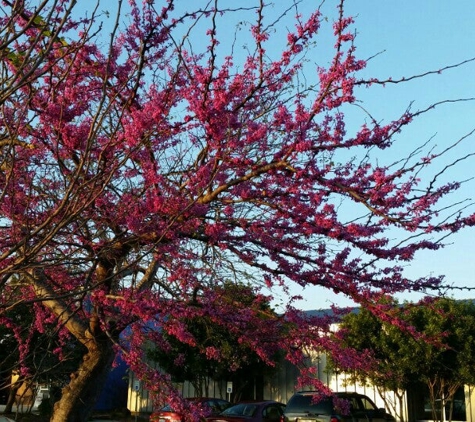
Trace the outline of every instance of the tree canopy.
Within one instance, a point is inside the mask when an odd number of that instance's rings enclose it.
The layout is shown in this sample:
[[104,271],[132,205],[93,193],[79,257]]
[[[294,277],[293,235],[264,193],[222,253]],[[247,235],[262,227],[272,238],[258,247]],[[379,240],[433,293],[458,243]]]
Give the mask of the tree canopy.
[[[425,386],[433,413],[430,418],[434,420],[443,420],[443,408],[447,409],[446,416],[450,420],[453,411],[450,407],[458,390],[465,385],[475,385],[473,370],[475,363],[475,304],[471,301],[459,301],[443,298],[434,300],[427,300],[418,304],[408,303],[400,304],[394,301],[386,301],[386,305],[391,307],[391,313],[398,318],[399,325],[383,321],[365,309],[347,315],[342,319],[341,328],[336,335],[342,342],[343,348],[350,348],[366,355],[372,359],[372,365],[355,369],[339,364],[334,365],[338,370],[351,370],[349,376],[350,382],[370,383],[382,389],[397,392],[402,406],[403,394],[411,388]],[[402,407],[395,409],[401,419],[403,415]]]
[[[159,364],[160,369],[170,375],[175,383],[189,381],[194,387],[197,395],[206,396],[210,381],[225,382],[229,381],[233,382],[233,401],[238,402],[246,388],[252,387],[251,382],[256,378],[261,378],[279,369],[278,361],[282,358],[279,353],[279,343],[284,340],[285,332],[284,327],[263,339],[261,335],[261,323],[255,327],[255,336],[261,342],[266,342],[275,350],[274,355],[269,354],[269,359],[265,361],[256,354],[252,346],[241,341],[235,331],[217,324],[208,317],[199,317],[185,318],[181,321],[192,336],[194,340],[193,344],[184,343],[166,332],[162,338],[163,343],[157,345],[152,343],[148,356]],[[271,321],[278,316],[271,308],[269,303],[256,300],[254,291],[252,287],[241,284],[228,283],[218,288],[228,299],[231,307],[234,301],[261,312],[261,322]],[[207,356],[212,348],[219,351],[219,359],[209,359]],[[251,325],[246,325],[247,330],[251,329]]]
[[[56,406],[52,421],[86,421],[117,350],[158,396],[174,390],[165,375],[153,371],[143,362],[144,341],[165,332],[190,345],[196,341],[181,320],[203,318],[236,333],[239,341],[248,344],[264,362],[273,350],[255,337],[257,326],[262,339],[280,327],[281,317],[262,322],[261,312],[240,301],[230,304],[216,288],[231,280],[253,280],[256,298],[266,300],[275,287],[287,289],[293,284],[324,287],[366,306],[375,303],[380,296],[413,289],[438,289],[443,279],[431,276],[409,280],[402,269],[418,251],[440,249],[443,237],[475,223],[475,218],[460,201],[443,202],[461,183],[444,178],[447,169],[472,156],[472,150],[447,163],[446,154],[464,141],[457,138],[439,153],[422,143],[402,158],[391,153],[401,130],[425,111],[404,110],[400,116],[381,124],[362,108],[360,125],[347,126],[344,111],[357,106],[358,89],[398,81],[359,77],[367,62],[357,57],[353,19],[345,14],[343,0],[336,3],[334,16],[324,16],[317,7],[311,14],[300,15],[297,1],[279,7],[277,14],[261,0],[237,7],[218,0],[180,4],[173,0],[118,3],[117,14],[110,16],[100,6],[79,10],[76,0],[4,1],[0,13],[0,250],[1,310],[17,306],[16,297],[35,312],[35,328],[41,332],[41,320],[55,318],[64,335],[72,336],[88,350]],[[282,348],[292,362],[304,357],[295,351],[295,345],[332,348],[328,337],[314,334],[329,329],[326,317],[306,321],[290,302],[284,317],[294,323]],[[328,62],[303,67],[328,20],[333,21]],[[238,18],[234,38],[229,38],[228,17]],[[208,358],[220,359],[220,349],[209,349]],[[20,362],[28,351],[27,344],[20,344]],[[269,54],[269,44],[279,45],[278,53]],[[420,175],[430,167],[432,176],[423,180]]]

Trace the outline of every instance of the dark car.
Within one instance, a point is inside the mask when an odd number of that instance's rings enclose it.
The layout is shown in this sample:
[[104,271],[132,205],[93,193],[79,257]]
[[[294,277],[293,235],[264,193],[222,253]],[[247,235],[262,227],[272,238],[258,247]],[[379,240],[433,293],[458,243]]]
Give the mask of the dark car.
[[288,402],[285,411],[285,422],[342,422],[363,420],[370,422],[394,422],[395,420],[393,416],[386,412],[384,408],[377,408],[373,401],[368,397],[359,393],[337,392],[332,396],[319,397],[319,393],[314,391],[300,392],[293,395]]
[[226,409],[217,416],[206,418],[207,422],[283,422],[283,417],[285,408],[285,404],[269,400],[267,401],[257,401],[241,402]]
[[[231,405],[231,403],[224,399],[208,398],[186,398],[194,405],[201,409],[202,409],[204,416],[218,415],[225,409]],[[157,412],[152,413],[150,417],[150,422],[183,422],[184,418],[183,415],[175,411],[168,405],[166,405]]]

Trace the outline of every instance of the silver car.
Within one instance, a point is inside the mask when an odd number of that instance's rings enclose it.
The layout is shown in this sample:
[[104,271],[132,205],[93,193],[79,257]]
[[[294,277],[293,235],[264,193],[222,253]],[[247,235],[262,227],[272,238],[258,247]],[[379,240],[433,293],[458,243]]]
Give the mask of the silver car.
[[331,396],[321,396],[321,393],[314,391],[306,391],[294,394],[288,402],[284,414],[285,422],[374,422],[395,422],[395,418],[390,414],[386,412],[384,408],[377,408],[373,401],[365,395],[356,393],[338,392]]

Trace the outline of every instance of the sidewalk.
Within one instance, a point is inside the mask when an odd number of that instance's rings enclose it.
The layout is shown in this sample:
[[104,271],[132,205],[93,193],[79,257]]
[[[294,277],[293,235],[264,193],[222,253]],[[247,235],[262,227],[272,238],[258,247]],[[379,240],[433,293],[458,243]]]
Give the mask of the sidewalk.
[[[20,413],[24,413],[28,410],[28,406],[19,406],[19,408],[18,409],[16,405],[13,405],[12,412],[16,413],[16,412]],[[3,413],[5,409],[6,406],[4,405],[0,405],[0,413]],[[0,418],[5,418],[6,417],[0,414]],[[4,421],[1,419],[0,419],[0,421]]]
[[[15,422],[15,419],[10,418],[5,416],[1,414],[2,413],[4,412],[6,406],[4,405],[0,405],[0,417],[0,422]],[[13,413],[17,411],[17,407],[15,405],[13,409]],[[23,409],[19,409],[21,414]]]

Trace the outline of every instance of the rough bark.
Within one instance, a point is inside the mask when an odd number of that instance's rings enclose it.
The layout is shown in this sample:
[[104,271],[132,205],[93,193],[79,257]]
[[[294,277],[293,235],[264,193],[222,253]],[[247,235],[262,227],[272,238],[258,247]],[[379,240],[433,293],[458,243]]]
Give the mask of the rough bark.
[[62,391],[61,399],[55,403],[53,414],[50,420],[52,422],[84,422],[88,420],[93,410],[97,399],[104,385],[115,355],[111,342],[105,337],[92,340],[84,357],[81,365],[77,372],[71,374],[71,381]]
[[[115,356],[112,340],[109,337],[114,334],[104,332],[101,328],[97,309],[92,310],[88,323],[68,308],[67,304],[55,296],[54,292],[48,284],[45,276],[42,271],[31,272],[30,278],[38,298],[42,300],[43,305],[47,307],[53,312],[69,331],[73,335],[86,347],[87,351],[78,370],[71,375],[70,383],[63,388],[60,400],[55,403],[50,422],[86,422],[90,417],[97,399],[103,387]],[[101,261],[96,270],[97,280],[110,280],[113,265],[106,261]]]

